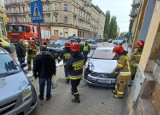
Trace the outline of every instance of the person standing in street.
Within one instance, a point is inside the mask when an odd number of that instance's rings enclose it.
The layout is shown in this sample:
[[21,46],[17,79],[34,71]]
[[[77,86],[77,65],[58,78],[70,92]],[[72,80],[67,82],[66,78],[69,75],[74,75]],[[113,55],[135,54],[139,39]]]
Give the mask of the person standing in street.
[[116,98],[123,98],[125,90],[127,83],[131,76],[130,65],[130,60],[127,54],[128,54],[128,52],[124,50],[124,48],[120,45],[118,45],[114,47],[113,50],[117,56],[118,57],[117,61],[117,65],[113,72],[119,73],[117,77],[115,88],[113,91],[115,99]]
[[90,47],[87,41],[86,41],[83,47],[83,54],[85,58],[85,63],[87,60],[87,56],[90,52]]
[[68,72],[66,67],[66,63],[69,58],[71,57],[70,44],[71,43],[67,42],[65,43],[65,47],[63,51],[61,52],[59,57],[58,58],[58,64],[62,59],[63,61],[64,69],[66,81],[66,83],[70,83],[68,82],[70,81],[68,77]]
[[136,42],[135,48],[131,56],[131,70],[132,74],[131,79],[133,82],[136,73],[137,67],[141,57],[144,44],[144,41],[142,40],[140,40]]
[[31,63],[35,57],[39,50],[39,49],[36,44],[35,40],[30,40],[27,48],[27,60],[28,70],[31,70],[31,66],[32,64]]
[[51,96],[51,92],[52,78],[53,75],[56,75],[56,68],[55,59],[51,53],[47,51],[47,50],[46,46],[40,46],[40,53],[38,54],[37,55],[34,60],[33,69],[33,75],[35,78],[35,80],[38,76],[39,80],[39,89],[40,95],[37,97],[41,100],[45,99],[44,98],[44,92],[45,82],[47,82],[46,98],[47,101],[50,100]]
[[76,98],[72,99],[72,102],[76,103],[80,103],[79,93],[77,88],[79,84],[82,77],[83,72],[83,68],[84,62],[85,61],[83,55],[79,52],[80,48],[79,49],[79,44],[75,42],[74,41],[71,45],[71,47],[72,55],[70,59],[69,58],[66,64],[66,67],[68,72],[68,76],[71,81],[71,92],[74,96]]
[[16,47],[16,49],[15,47],[17,56],[19,63],[20,61],[20,65],[23,63],[25,63],[25,58],[26,54],[25,47],[23,45],[23,39],[21,39],[17,42]]

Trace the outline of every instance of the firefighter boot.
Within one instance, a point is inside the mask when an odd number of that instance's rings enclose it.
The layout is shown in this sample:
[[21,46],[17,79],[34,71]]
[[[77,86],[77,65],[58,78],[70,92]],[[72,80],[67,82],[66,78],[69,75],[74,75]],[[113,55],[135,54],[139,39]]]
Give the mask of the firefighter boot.
[[72,99],[72,102],[76,103],[80,103],[79,94],[78,95],[74,95],[75,97],[76,98]]

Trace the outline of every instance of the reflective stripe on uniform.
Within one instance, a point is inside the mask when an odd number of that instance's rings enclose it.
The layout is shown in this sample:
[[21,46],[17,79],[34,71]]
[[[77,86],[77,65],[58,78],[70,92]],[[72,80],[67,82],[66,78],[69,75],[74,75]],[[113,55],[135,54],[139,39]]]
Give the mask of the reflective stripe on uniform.
[[127,62],[129,73],[131,71],[130,68],[129,58],[126,54],[125,58]]
[[138,66],[138,63],[134,63],[133,66],[136,67]]
[[82,73],[81,75],[75,76],[69,75],[68,78],[72,80],[76,80],[81,78],[82,77]]
[[117,66],[121,68],[122,67],[124,66],[118,62],[117,65]]
[[120,72],[119,75],[122,76],[127,77],[131,75],[131,72]]
[[123,95],[125,93],[123,92],[117,91],[118,94]]
[[77,95],[80,93],[78,92],[72,94]]

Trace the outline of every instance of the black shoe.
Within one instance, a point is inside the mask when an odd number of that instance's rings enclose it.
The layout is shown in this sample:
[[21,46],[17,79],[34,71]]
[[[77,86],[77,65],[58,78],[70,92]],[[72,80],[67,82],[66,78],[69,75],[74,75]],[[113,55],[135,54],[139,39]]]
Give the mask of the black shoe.
[[73,100],[72,98],[72,102],[76,103],[80,103],[80,99],[78,99],[74,98]]
[[49,101],[51,99],[52,95],[48,96],[50,97],[46,97],[46,100]]
[[39,95],[38,98],[41,100],[45,99]]

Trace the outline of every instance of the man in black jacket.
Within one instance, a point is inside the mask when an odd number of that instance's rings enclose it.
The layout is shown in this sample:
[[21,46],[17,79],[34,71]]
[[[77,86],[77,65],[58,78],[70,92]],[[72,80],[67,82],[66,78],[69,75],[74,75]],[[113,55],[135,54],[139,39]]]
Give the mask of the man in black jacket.
[[56,69],[55,58],[48,52],[46,47],[45,46],[41,46],[40,49],[41,52],[38,54],[37,55],[34,60],[33,70],[33,74],[36,80],[37,77],[39,77],[39,87],[40,95],[38,96],[40,100],[43,100],[44,98],[44,93],[45,81],[47,81],[47,85],[46,96],[47,102],[51,97],[51,90],[52,80],[52,76],[56,74]]
[[20,65],[25,62],[25,58],[26,54],[25,47],[23,45],[23,40],[21,38],[18,43],[17,41],[16,48],[15,47],[16,51],[16,52],[18,60],[20,63]]
[[79,44],[75,42],[74,41],[71,45],[71,47],[72,55],[70,59],[69,58],[66,64],[66,67],[68,72],[68,76],[71,81],[71,87],[72,85],[71,91],[75,98],[71,100],[73,101],[72,102],[76,103],[80,103],[79,94],[78,89],[77,88],[79,84],[82,77],[83,72],[83,68],[84,62],[85,61],[83,55],[79,52],[80,48],[79,49]]

